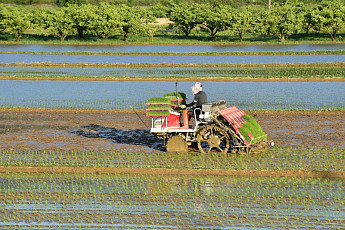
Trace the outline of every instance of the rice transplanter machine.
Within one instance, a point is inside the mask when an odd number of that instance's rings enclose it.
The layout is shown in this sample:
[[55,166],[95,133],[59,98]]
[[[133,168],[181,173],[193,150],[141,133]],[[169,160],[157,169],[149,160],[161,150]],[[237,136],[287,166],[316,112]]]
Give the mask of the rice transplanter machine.
[[269,146],[273,146],[273,141],[268,142],[266,133],[262,130],[260,126],[252,116],[233,106],[227,108],[226,101],[222,100],[203,104],[201,109],[195,107],[193,117],[190,117],[188,128],[181,128],[181,115],[179,106],[186,103],[186,94],[179,92],[165,94],[161,97],[150,98],[147,102],[146,116],[152,117],[152,126],[150,132],[156,136],[167,141],[166,147],[168,152],[188,152],[189,147],[197,149],[202,153],[218,152],[223,153],[233,152],[242,154],[249,153],[254,150]]

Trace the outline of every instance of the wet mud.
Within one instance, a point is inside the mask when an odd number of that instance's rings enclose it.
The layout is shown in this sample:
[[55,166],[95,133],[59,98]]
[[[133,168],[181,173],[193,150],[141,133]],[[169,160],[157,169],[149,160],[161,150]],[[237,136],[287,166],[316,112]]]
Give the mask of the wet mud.
[[[0,109],[0,151],[26,151],[99,152],[107,153],[122,152],[135,153],[139,152],[150,153],[165,152],[165,144],[163,140],[158,139],[149,132],[151,119],[145,116],[145,111],[101,110],[57,109]],[[345,111],[245,111],[249,114],[253,115],[263,129],[275,143],[276,146],[288,146],[300,148],[311,147],[334,149],[344,149],[345,143]],[[230,175],[255,176],[266,176],[271,175],[282,176],[329,177],[345,177],[344,172],[313,172],[303,171],[299,172],[283,170],[274,171],[252,170],[224,170],[156,169],[144,168],[135,170],[131,168],[97,167],[93,168],[85,167],[35,167],[1,166],[0,172],[34,172],[57,173],[124,173],[157,174]]]
[[[98,151],[102,152],[115,151],[165,151],[164,142],[153,136],[149,131],[151,119],[145,116],[145,111],[139,111],[107,110],[53,109],[0,109],[0,150],[33,151]],[[247,113],[253,115],[263,129],[278,146],[315,146],[325,148],[345,148],[345,111],[247,111]]]

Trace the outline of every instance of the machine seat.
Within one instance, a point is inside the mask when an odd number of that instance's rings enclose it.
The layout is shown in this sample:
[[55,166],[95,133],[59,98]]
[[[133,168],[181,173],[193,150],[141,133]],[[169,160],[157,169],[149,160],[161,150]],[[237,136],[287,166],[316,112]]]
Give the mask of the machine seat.
[[226,101],[224,100],[220,100],[218,101],[217,101],[206,103],[202,105],[202,112],[206,112],[213,113],[217,112],[219,110],[227,108],[226,103]]

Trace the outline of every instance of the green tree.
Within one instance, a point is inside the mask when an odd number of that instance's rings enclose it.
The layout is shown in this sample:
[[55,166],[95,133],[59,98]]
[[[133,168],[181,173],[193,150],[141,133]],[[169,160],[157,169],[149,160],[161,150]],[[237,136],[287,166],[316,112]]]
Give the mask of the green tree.
[[138,33],[142,31],[143,29],[143,23],[144,25],[145,21],[143,18],[143,9],[141,8],[130,7],[126,5],[120,5],[117,9],[120,19],[120,27],[124,37],[124,41],[128,41],[129,35],[129,34]]
[[232,7],[225,5],[219,5],[215,6],[208,4],[201,4],[199,9],[199,13],[198,13],[202,19],[202,26],[204,26],[209,32],[209,36],[210,36],[212,40],[218,32],[227,30],[230,26],[233,15],[234,10]]
[[341,29],[345,28],[345,5],[343,0],[336,0],[328,1],[330,0],[326,1],[323,1],[322,6],[320,12],[322,19],[322,30],[326,31],[331,37],[332,41],[335,41],[337,35]]
[[1,15],[2,18],[0,26],[9,31],[9,33],[14,35],[16,41],[19,41],[23,34],[25,30],[29,29],[31,25],[32,15],[32,13],[28,10],[24,9],[23,7],[11,5],[6,5],[8,6],[3,6],[1,11],[2,17]]
[[319,6],[315,6],[317,7],[314,7],[307,9],[305,14],[304,17],[304,27],[306,31],[306,34],[308,34],[310,30],[313,30],[315,32],[316,36],[319,36],[320,33],[322,28],[323,22],[323,18],[321,15],[321,7]]
[[86,0],[57,0],[57,5],[60,7],[62,7],[75,4],[75,5],[79,5],[79,6],[83,4],[86,4]]
[[268,27],[269,27],[271,32],[278,36],[281,41],[283,42],[291,35],[297,32],[302,28],[303,17],[300,6],[294,1],[287,1],[281,4],[274,3],[268,13],[267,18],[265,22]]
[[0,31],[4,31],[6,29],[5,20],[4,22],[5,16],[4,14],[5,8],[6,7],[2,4],[0,4]]
[[60,38],[60,41],[64,41],[67,36],[72,32],[74,23],[73,22],[71,17],[70,16],[66,7],[63,7],[59,8],[49,9],[44,12],[43,12],[41,16],[42,20],[41,24],[44,29],[48,31],[48,33]]
[[76,29],[80,39],[84,39],[84,33],[91,29],[90,27],[92,20],[92,15],[94,15],[95,10],[95,6],[88,4],[83,4],[79,6],[77,5],[69,5],[67,9],[68,9],[68,13],[70,16],[73,22],[73,27]]
[[238,35],[240,42],[244,41],[243,40],[243,37],[248,30],[252,28],[255,24],[255,20],[253,12],[254,12],[254,9],[250,7],[242,7],[240,8],[235,10],[233,14],[231,25],[233,31]]
[[200,15],[200,9],[199,4],[195,4],[195,3],[191,5],[186,3],[182,3],[178,4],[171,4],[172,8],[169,15],[169,19],[174,22],[176,27],[180,29],[185,35],[188,38],[191,32],[198,24],[202,24],[203,22],[203,15]]
[[152,42],[153,38],[153,37],[156,31],[154,24],[156,23],[156,17],[154,11],[150,9],[147,9],[143,8],[141,14],[142,14],[141,27],[140,32],[147,35]]
[[134,5],[134,1],[132,0],[128,0],[127,3],[127,4],[129,7],[133,7]]
[[162,5],[161,3],[156,3],[158,4],[154,4],[151,8],[150,6],[150,11],[154,13],[152,14],[157,18],[165,18],[167,17],[167,13],[168,9],[167,7]]
[[120,24],[120,16],[118,12],[114,6],[103,2],[97,7],[96,8],[91,17],[92,19],[90,22],[90,27],[92,30],[94,34],[103,39],[107,39],[112,35],[118,30],[119,30]]

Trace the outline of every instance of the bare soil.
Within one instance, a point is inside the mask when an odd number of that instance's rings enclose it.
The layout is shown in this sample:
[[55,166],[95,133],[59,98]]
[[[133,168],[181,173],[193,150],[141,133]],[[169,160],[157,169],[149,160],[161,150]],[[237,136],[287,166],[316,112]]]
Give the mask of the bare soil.
[[[104,152],[125,151],[129,152],[134,151],[164,151],[164,146],[157,144],[157,139],[150,134],[149,129],[151,122],[150,118],[146,117],[144,111],[102,110],[56,109],[0,109],[0,150],[11,151],[93,151]],[[345,111],[246,111],[254,116],[263,129],[278,146],[315,146],[323,148],[345,148]],[[253,175],[253,172],[247,172],[248,175]],[[5,168],[1,168],[2,173]]]

